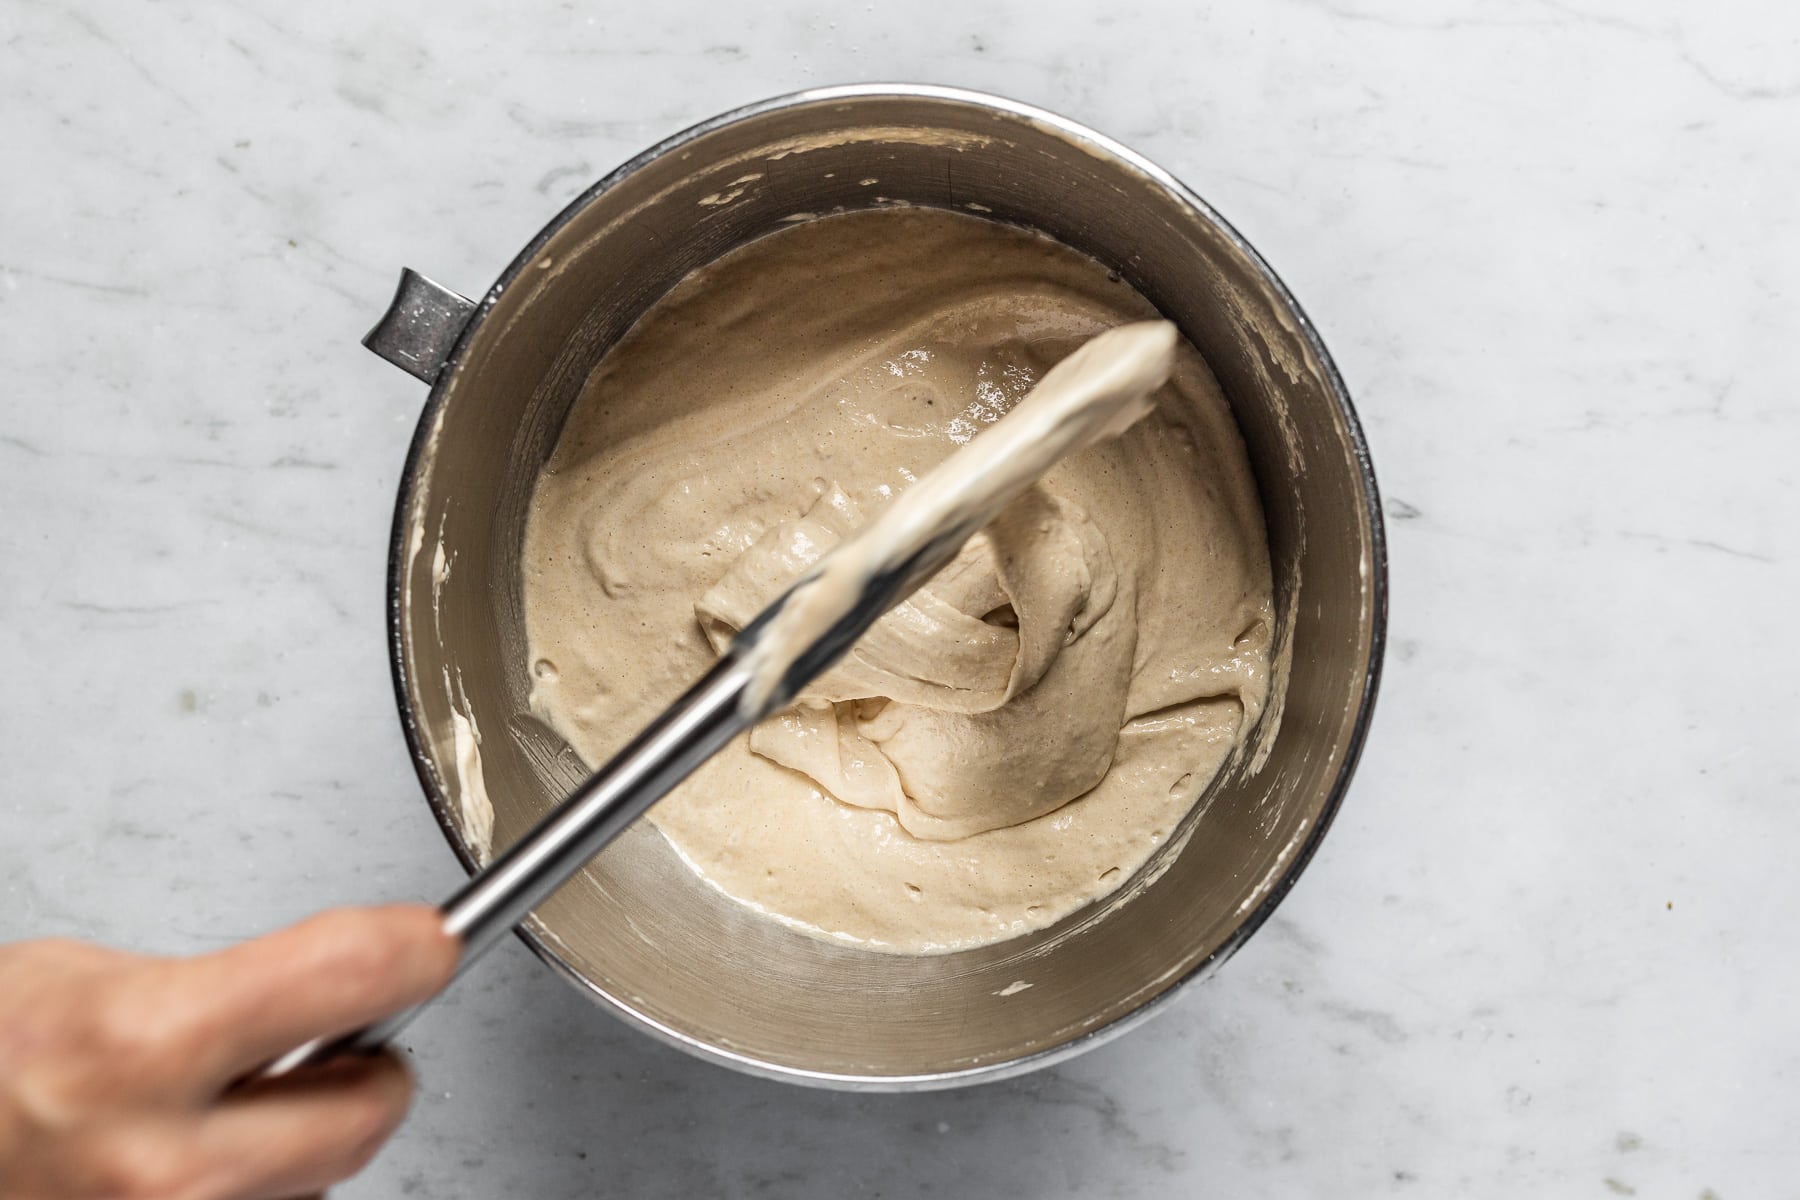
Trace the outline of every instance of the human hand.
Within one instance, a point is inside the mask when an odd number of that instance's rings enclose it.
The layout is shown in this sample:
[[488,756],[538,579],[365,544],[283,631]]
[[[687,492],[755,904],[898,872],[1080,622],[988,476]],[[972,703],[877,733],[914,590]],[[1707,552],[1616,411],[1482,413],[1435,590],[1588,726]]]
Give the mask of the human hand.
[[57,939],[0,946],[0,1195],[21,1200],[176,1198],[183,1200],[260,1200],[315,1192],[359,1170],[400,1123],[411,1097],[408,1070],[392,1055],[338,1060],[276,1079],[231,1086],[249,1072],[311,1038],[343,1034],[427,998],[445,986],[454,971],[458,949],[436,910],[420,904],[329,911],[268,936],[191,960],[161,959]]

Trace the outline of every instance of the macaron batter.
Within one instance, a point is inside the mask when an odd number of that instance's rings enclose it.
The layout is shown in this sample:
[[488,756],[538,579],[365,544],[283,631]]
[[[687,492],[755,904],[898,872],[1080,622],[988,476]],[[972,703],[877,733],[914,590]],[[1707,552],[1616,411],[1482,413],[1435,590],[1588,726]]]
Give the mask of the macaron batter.
[[[1167,838],[1256,719],[1267,697],[1272,600],[1263,520],[1240,437],[1206,365],[1184,341],[1152,413],[1122,434],[1058,463],[787,709],[723,750],[649,815],[699,875],[739,901],[802,930],[873,949],[928,954],[1002,940],[1048,924],[1121,886]],[[647,312],[593,372],[536,487],[521,561],[535,710],[590,763],[602,762],[699,675],[744,622],[920,477],[1007,412],[1049,368],[1100,331],[1157,316],[1149,304],[1092,260],[1039,235],[948,212],[906,208],[812,220],[743,247],[685,280]]]

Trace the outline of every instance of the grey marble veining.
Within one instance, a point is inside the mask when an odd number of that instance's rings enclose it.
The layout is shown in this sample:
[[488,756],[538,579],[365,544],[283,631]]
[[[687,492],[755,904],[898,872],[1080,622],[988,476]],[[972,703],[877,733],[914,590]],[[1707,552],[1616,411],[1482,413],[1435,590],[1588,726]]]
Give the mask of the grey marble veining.
[[1797,291],[1800,287],[1800,14],[1785,4],[1291,0],[1267,4],[712,5],[242,3],[0,2],[0,675],[1,938],[61,932],[167,951],[205,950],[335,902],[443,895],[459,878],[406,765],[384,661],[382,586],[390,500],[423,390],[356,347],[404,263],[477,293],[552,212],[616,162],[699,117],[805,84],[897,77],[983,87],[1063,111],[1124,139],[1195,185],[1274,262],[1318,322],[1359,402],[1389,502],[1394,640],[1376,726],[1355,790],[1321,854],[1274,921],[1218,975],[1154,1023],[1065,1067],[964,1093],[894,1097],[811,1094],[694,1063],[607,1020],[509,943],[408,1036],[423,1084],[414,1118],[347,1196],[836,1196],[1493,1195],[1760,1198],[1800,1187],[1800,1022],[1795,1005],[1800,701]]

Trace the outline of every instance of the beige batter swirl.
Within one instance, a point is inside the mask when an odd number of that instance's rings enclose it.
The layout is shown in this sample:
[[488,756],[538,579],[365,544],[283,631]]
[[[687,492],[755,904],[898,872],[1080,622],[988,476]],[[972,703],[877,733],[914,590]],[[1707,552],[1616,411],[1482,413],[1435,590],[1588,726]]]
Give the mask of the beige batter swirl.
[[[1169,834],[1260,711],[1266,694],[1271,588],[1261,515],[1239,435],[1205,365],[1184,342],[1155,412],[1123,435],[1059,463],[787,710],[730,746],[651,812],[651,818],[701,876],[741,902],[813,933],[881,950],[928,954],[997,941],[1046,925],[1120,886]],[[1045,238],[952,213],[904,209],[824,218],[760,240],[686,279],[641,319],[589,379],[535,492],[522,561],[535,709],[591,763],[602,761],[700,674],[730,636],[825,552],[1012,405],[1086,337],[1156,313],[1095,263]]]

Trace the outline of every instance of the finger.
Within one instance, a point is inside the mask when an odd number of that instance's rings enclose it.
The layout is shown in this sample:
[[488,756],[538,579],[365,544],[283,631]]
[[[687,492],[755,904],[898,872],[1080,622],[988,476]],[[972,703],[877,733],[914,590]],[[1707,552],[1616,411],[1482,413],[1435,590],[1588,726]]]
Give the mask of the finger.
[[313,1038],[341,1035],[427,998],[443,988],[455,970],[458,942],[443,931],[441,913],[423,904],[328,911],[275,933],[198,959],[163,964],[149,1003],[151,1014],[168,1023],[192,1055],[183,1081],[192,1097],[209,1097],[230,1080]]
[[210,1114],[162,1112],[140,1113],[84,1129],[32,1149],[34,1173],[6,1175],[7,1196],[108,1197],[182,1197],[191,1200],[249,1200],[269,1194],[250,1190],[255,1178],[238,1147],[205,1122]]
[[360,1170],[400,1124],[410,1103],[413,1080],[399,1059],[386,1053],[369,1058],[348,1058],[240,1089],[202,1116],[196,1143],[218,1186],[218,1194],[246,1200],[273,1200],[318,1192]]

